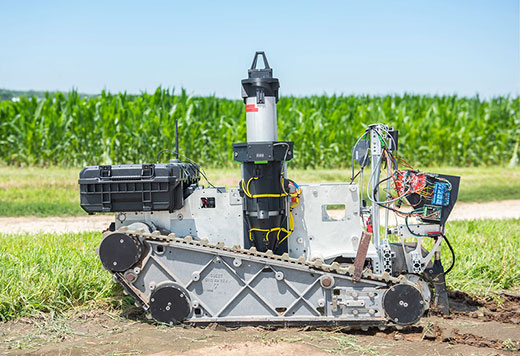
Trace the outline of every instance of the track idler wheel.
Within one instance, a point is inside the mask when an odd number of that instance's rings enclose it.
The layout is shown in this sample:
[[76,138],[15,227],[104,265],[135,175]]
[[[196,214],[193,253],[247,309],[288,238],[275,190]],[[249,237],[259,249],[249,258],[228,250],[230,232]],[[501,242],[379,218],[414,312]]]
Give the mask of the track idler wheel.
[[383,297],[383,303],[384,309],[390,320],[400,325],[407,325],[415,323],[421,318],[425,310],[425,304],[424,299],[420,291],[415,287],[405,284],[399,284],[393,286],[387,290]]
[[139,239],[122,233],[115,232],[105,237],[102,241],[99,248],[99,255],[104,268],[112,272],[122,272],[127,270],[136,264],[140,259],[143,253],[144,248],[143,245]]
[[153,291],[150,297],[150,313],[154,319],[163,322],[177,324],[185,320],[191,312],[191,306],[187,294],[182,290],[174,285],[168,285],[160,287]]

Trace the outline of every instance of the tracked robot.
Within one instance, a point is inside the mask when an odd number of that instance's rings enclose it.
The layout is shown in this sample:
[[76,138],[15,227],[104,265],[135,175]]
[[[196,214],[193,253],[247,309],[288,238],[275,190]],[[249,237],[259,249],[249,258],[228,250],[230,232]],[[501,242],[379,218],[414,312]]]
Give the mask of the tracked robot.
[[[233,144],[233,157],[241,166],[241,179],[237,187],[230,188],[201,185],[201,176],[205,176],[199,165],[188,159],[180,161],[177,147],[176,158],[167,163],[87,166],[81,171],[79,180],[81,205],[87,213],[115,212],[115,220],[103,235],[98,251],[102,265],[135,301],[157,321],[171,323],[244,325],[249,324],[288,325],[340,325],[364,328],[415,324],[428,309],[435,307],[446,313],[449,309],[444,276],[451,268],[444,270],[441,260],[441,247],[445,246],[454,254],[444,231],[446,221],[457,199],[459,177],[417,171],[398,157],[398,131],[384,124],[369,125],[353,147],[352,176],[347,183],[300,184],[290,179],[288,164],[298,151],[292,141],[278,141],[276,107],[279,97],[279,80],[275,78],[263,52],[257,52],[247,78],[242,81],[242,95],[246,110],[247,142]],[[264,69],[257,68],[258,58],[263,59]],[[359,166],[359,172],[354,175],[354,165]]]

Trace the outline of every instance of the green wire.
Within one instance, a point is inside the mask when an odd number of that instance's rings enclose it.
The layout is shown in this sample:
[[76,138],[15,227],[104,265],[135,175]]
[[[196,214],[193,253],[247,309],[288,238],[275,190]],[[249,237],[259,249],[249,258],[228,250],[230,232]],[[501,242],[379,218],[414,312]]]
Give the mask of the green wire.
[[[408,222],[408,217],[410,216],[406,216],[405,219],[405,223],[407,228],[412,235],[418,237],[425,237],[429,235],[420,235],[413,232],[410,228]],[[416,212],[416,210],[412,211],[415,212]]]

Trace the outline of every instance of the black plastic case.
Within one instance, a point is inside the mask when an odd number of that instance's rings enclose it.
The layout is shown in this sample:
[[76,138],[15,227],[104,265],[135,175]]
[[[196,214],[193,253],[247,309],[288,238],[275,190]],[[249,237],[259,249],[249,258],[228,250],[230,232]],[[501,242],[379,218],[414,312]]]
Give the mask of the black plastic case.
[[87,166],[80,173],[80,205],[87,213],[104,212],[153,211],[172,211],[182,208],[184,204],[184,200],[191,192],[200,179],[200,174],[197,166],[189,163],[173,162],[175,163],[142,164],[114,165]]

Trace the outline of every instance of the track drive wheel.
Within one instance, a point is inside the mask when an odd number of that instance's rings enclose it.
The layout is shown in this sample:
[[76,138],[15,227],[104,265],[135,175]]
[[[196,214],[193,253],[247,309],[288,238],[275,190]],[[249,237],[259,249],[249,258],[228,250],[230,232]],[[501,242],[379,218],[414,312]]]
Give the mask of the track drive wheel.
[[127,270],[137,263],[142,256],[144,249],[143,245],[139,239],[119,232],[115,232],[105,237],[102,241],[99,248],[99,255],[104,268],[112,272],[122,272]]

